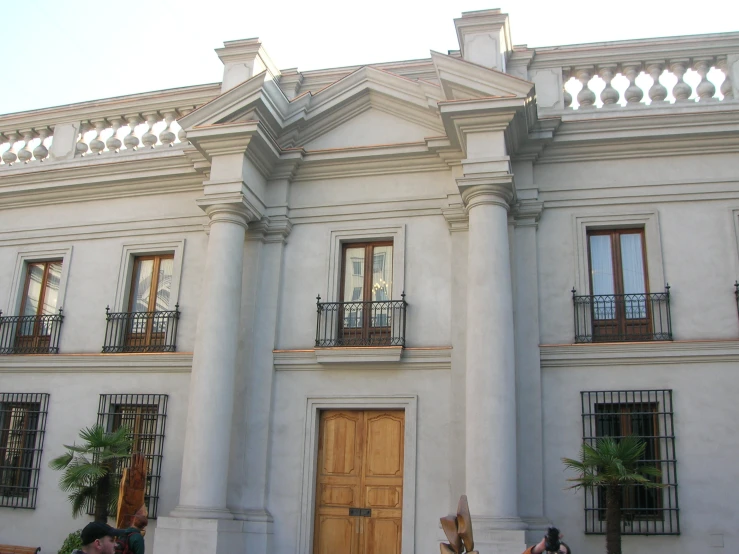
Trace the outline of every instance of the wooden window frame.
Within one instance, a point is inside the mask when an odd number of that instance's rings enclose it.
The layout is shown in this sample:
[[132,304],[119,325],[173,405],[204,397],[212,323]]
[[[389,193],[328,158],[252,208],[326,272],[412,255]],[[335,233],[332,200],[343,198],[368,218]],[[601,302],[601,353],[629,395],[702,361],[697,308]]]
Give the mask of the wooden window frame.
[[124,346],[148,346],[166,343],[166,332],[159,332],[154,329],[155,316],[147,317],[144,333],[135,332],[138,321],[133,312],[134,292],[137,281],[137,272],[142,262],[151,260],[154,262],[152,268],[152,278],[149,288],[149,302],[145,313],[153,315],[156,311],[156,292],[159,286],[159,272],[162,260],[172,260],[174,265],[174,253],[167,253],[163,254],[150,254],[134,256],[128,292],[128,312],[131,316],[131,320],[125,331]]
[[21,349],[48,349],[51,342],[51,333],[45,333],[41,316],[47,291],[47,287],[50,269],[50,265],[56,263],[60,264],[60,276],[63,270],[63,259],[49,259],[47,260],[27,261],[25,265],[25,275],[19,311],[19,316],[24,316],[27,302],[31,277],[31,266],[41,264],[44,266],[40,289],[40,293],[33,326],[32,333],[28,334],[23,333],[24,328],[24,324],[19,324],[16,330],[16,334],[15,347]]
[[[591,301],[591,319],[593,328],[592,332],[593,342],[609,342],[614,336],[644,335],[644,329],[652,330],[652,321],[651,304],[649,300],[649,274],[647,258],[645,231],[643,227],[625,228],[588,229],[586,233],[588,271],[590,294],[591,298],[595,297],[594,291],[591,244],[590,237],[595,236],[610,236],[611,260],[613,272],[614,318],[596,318],[596,301]],[[646,318],[627,318],[625,301],[618,302],[617,297],[624,298],[623,268],[620,237],[627,234],[638,234],[641,240],[642,260],[644,275],[644,302]]]
[[[385,247],[389,246],[393,248],[393,256],[395,247],[392,240],[380,240],[376,241],[354,242],[342,242],[339,298],[341,302],[372,302],[372,280],[374,272],[374,252],[376,247]],[[363,294],[361,299],[354,301],[345,301],[346,274],[347,262],[346,258],[347,250],[352,248],[364,248],[364,271]],[[343,309],[342,314],[339,318],[339,327],[338,332],[342,340],[352,340],[356,338],[366,337],[371,342],[373,337],[387,337],[391,332],[390,326],[373,326],[371,321],[373,309],[363,309],[361,316],[361,325],[357,327],[345,327]],[[388,303],[392,300],[392,294],[387,298]],[[396,269],[393,264],[393,272]]]

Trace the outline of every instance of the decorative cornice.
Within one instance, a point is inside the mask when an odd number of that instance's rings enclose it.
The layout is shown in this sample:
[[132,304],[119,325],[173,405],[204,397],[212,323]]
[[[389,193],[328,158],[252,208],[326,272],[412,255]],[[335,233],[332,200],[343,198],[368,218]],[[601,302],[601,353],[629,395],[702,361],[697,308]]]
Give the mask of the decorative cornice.
[[467,212],[461,204],[457,206],[451,206],[448,208],[442,208],[441,212],[447,223],[448,224],[450,233],[459,232],[465,232],[469,230],[469,217]]
[[642,343],[578,344],[566,345],[540,345],[541,364],[542,368],[559,368],[605,366],[624,366],[689,363],[729,363],[736,364],[739,360],[739,340],[719,340],[715,341],[665,341]]
[[0,373],[21,373],[25,374],[42,373],[190,373],[192,366],[192,353],[177,353],[145,354],[69,354],[43,355],[16,355],[0,356]]
[[293,226],[289,218],[283,215],[264,217],[260,220],[249,224],[246,239],[252,241],[259,241],[265,243],[286,243]]
[[521,201],[516,203],[513,207],[512,213],[514,221],[514,225],[517,227],[525,227],[530,226],[537,227],[544,205],[542,202],[525,201]]

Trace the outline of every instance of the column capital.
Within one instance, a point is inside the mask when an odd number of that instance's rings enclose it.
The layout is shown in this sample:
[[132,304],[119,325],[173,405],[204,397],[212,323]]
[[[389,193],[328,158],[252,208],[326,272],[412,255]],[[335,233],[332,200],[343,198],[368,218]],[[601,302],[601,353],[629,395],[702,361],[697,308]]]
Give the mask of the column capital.
[[490,182],[490,179],[483,179],[484,183],[474,184],[464,186],[459,181],[480,181],[480,179],[458,179],[458,184],[462,190],[462,197],[465,207],[468,212],[474,207],[481,205],[492,204],[501,206],[508,210],[510,209],[510,203],[513,198],[513,189],[511,181],[503,182]]
[[234,223],[246,228],[249,222],[260,219],[260,214],[257,208],[251,204],[243,194],[239,193],[230,193],[228,194],[218,194],[208,195],[197,199],[196,202],[201,209],[203,209],[210,219],[210,224],[222,221]]

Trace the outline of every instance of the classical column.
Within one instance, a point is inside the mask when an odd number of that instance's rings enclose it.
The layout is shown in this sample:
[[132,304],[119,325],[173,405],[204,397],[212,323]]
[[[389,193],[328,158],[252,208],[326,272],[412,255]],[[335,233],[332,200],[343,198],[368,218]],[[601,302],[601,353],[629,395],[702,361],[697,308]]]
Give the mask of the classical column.
[[[485,536],[489,536],[489,544],[499,544],[497,530],[520,530],[526,528],[517,514],[516,400],[513,303],[507,215],[512,193],[512,183],[500,182],[492,184],[478,184],[464,190],[462,197],[466,205],[469,216],[467,303],[466,394],[466,491],[477,530],[484,531],[480,537],[485,545]],[[516,537],[523,547],[523,533],[517,533]]]
[[233,409],[233,395],[241,301],[243,254],[246,227],[251,215],[241,201],[203,206],[210,219],[210,232],[207,250],[191,377],[179,505],[169,516],[178,517],[216,519],[232,519],[233,515],[227,508],[227,481]]

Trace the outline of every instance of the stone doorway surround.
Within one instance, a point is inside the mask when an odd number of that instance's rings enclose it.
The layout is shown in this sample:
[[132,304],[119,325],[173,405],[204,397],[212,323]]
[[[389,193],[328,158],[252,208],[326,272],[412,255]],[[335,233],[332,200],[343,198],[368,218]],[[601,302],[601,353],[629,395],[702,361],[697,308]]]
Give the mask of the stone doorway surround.
[[402,554],[413,554],[415,550],[415,501],[417,438],[417,403],[418,399],[416,395],[372,395],[370,396],[319,396],[307,398],[303,452],[302,477],[300,509],[300,521],[298,533],[298,554],[311,554],[313,541],[315,506],[315,493],[320,415],[321,410],[337,409],[352,410],[394,409],[405,411],[404,468],[402,527]]

